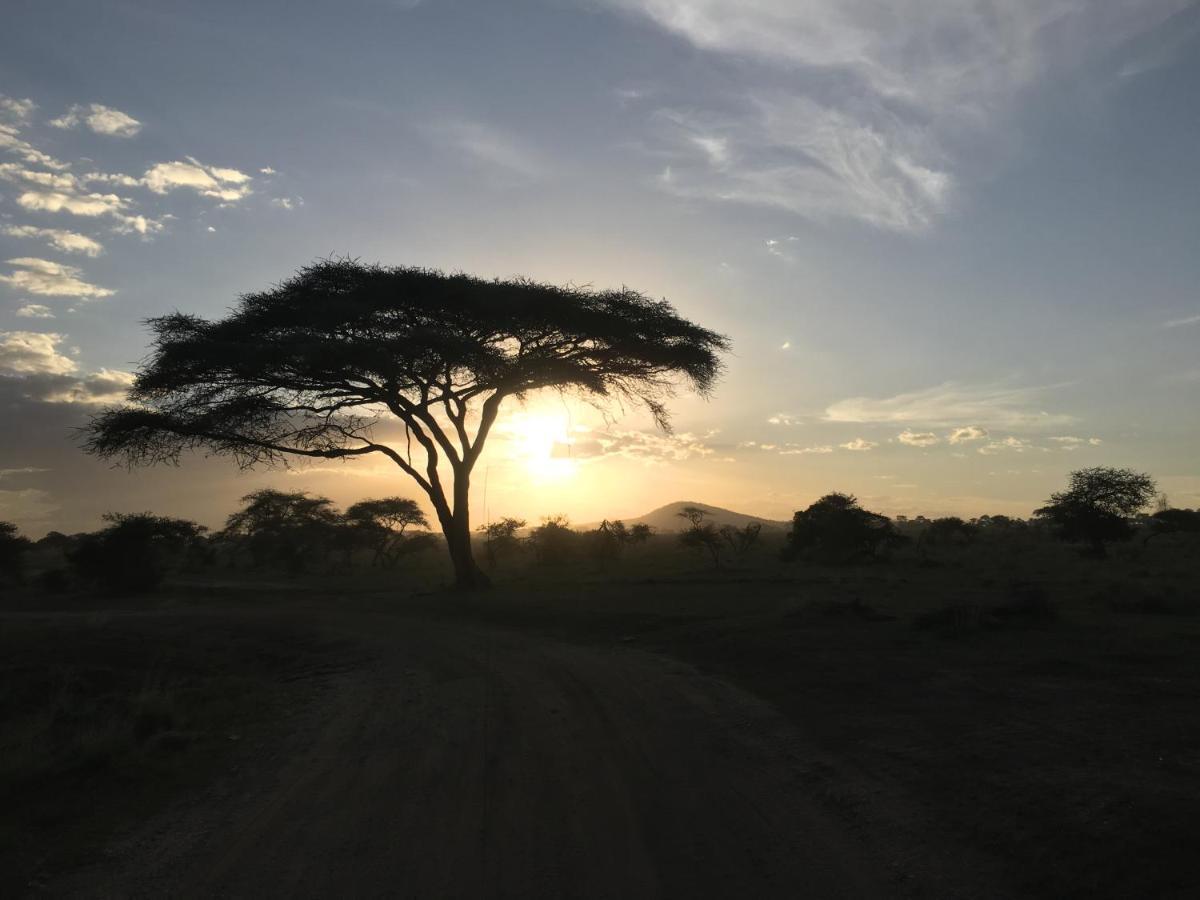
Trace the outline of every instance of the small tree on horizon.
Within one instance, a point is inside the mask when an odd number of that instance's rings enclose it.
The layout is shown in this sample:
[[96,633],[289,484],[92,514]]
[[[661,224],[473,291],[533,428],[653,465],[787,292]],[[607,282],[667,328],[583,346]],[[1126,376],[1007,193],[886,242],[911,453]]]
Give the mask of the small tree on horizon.
[[373,551],[372,565],[380,565],[386,568],[393,568],[406,551],[406,530],[411,527],[428,528],[428,520],[416,502],[410,498],[389,497],[360,501],[348,507],[343,517],[346,524],[364,537],[364,541]]
[[[542,284],[525,279],[489,280],[419,268],[367,266],[349,258],[316,262],[270,290],[243,295],[230,315],[215,322],[179,312],[148,320],[155,336],[151,357],[138,372],[126,406],[104,410],[85,430],[85,450],[134,465],[177,462],[186,450],[232,456],[242,467],[285,462],[290,456],[345,460],[377,453],[389,459],[428,495],[444,534],[460,588],[484,586],[489,581],[473,560],[469,505],[470,477],[504,401],[548,388],[575,393],[598,402],[610,398],[645,407],[660,427],[669,431],[667,403],[680,379],[701,395],[708,395],[720,373],[728,339],[680,317],[671,305],[628,289],[602,291]],[[399,441],[381,435],[379,426],[391,418],[405,429]],[[412,439],[425,459],[412,457]]]
[[846,563],[864,557],[874,557],[881,548],[905,540],[896,532],[889,517],[862,508],[854,495],[834,492],[820,498],[804,510],[795,512],[783,554],[784,558],[813,557],[827,562]]
[[1050,524],[1060,539],[1086,543],[1092,555],[1103,559],[1107,554],[1106,543],[1129,539],[1135,531],[1130,518],[1148,506],[1156,493],[1155,483],[1149,475],[1128,469],[1105,467],[1093,467],[1072,472],[1067,490],[1054,493],[1045,507],[1035,510],[1034,517]]

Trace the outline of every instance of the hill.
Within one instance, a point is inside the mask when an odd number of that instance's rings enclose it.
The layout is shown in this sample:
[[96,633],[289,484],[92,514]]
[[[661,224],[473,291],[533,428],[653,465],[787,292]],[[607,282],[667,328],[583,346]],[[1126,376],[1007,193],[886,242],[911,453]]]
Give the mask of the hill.
[[[657,533],[667,533],[683,531],[687,521],[678,515],[681,510],[689,506],[699,507],[707,512],[707,520],[718,526],[731,525],[740,528],[753,523],[761,524],[765,530],[787,530],[790,526],[789,522],[767,519],[693,501],[677,501],[658,508],[638,517],[624,519],[626,525],[643,524],[650,525]],[[576,526],[580,531],[594,529],[599,523]]]

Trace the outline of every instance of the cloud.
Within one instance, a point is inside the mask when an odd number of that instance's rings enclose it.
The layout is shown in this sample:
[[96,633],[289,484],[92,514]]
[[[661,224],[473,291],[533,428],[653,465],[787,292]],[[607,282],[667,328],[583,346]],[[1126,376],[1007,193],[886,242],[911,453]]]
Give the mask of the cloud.
[[989,432],[985,429],[977,426],[972,425],[970,426],[964,426],[953,429],[948,436],[948,440],[950,444],[958,444],[971,442],[983,439],[988,436]]
[[1200,314],[1164,322],[1164,327],[1169,328],[1183,327],[1200,324]]
[[[869,124],[809,98],[777,94],[757,95],[742,108],[699,117],[689,111],[669,110],[662,120],[670,124],[663,137],[671,157],[670,176],[659,181],[666,191],[685,197],[772,207],[820,221],[838,218],[857,219],[882,228],[900,231],[921,231],[949,208],[955,177],[939,168],[938,154],[921,130],[904,128],[898,120],[886,117]],[[715,130],[729,134],[727,161],[717,165],[709,154],[696,152],[697,135]],[[768,251],[787,260],[792,257],[776,241],[768,241]]]
[[790,340],[785,340],[782,345],[778,348],[783,351],[791,350],[792,345]]
[[104,368],[89,374],[79,374],[77,361],[59,351],[59,346],[65,338],[62,334],[14,331],[0,333],[0,383],[10,386],[15,383],[25,398],[47,403],[97,405],[122,402],[134,380],[132,373]]
[[277,174],[277,170],[269,166],[258,169],[261,174],[268,176],[272,175]]
[[13,98],[0,94],[0,119],[20,124],[26,123],[36,106],[32,100],[27,98],[23,99]]
[[898,231],[924,230],[951,210],[960,183],[1004,138],[1024,90],[1144,33],[1187,6],[1190,0],[1133,0],[1113,5],[1084,0],[928,0],[904,11],[874,0],[599,0],[611,8],[645,21],[705,52],[734,59],[740,83],[722,91],[676,83],[677,101],[657,111],[658,142],[651,152],[671,154],[669,178],[659,179],[662,189],[689,196],[775,207],[814,219],[847,218]]
[[1009,436],[1001,440],[992,441],[982,447],[978,448],[977,452],[984,455],[990,455],[1004,451],[1010,451],[1020,453],[1025,452],[1033,448],[1030,442],[1026,440],[1012,436]]
[[906,429],[897,436],[897,440],[906,445],[923,448],[931,446],[940,442],[939,436],[931,432],[915,432]]
[[26,163],[32,165],[40,165],[53,170],[60,170],[68,168],[68,164],[58,160],[51,156],[37,149],[27,142],[19,137],[19,129],[14,125],[0,123],[0,149],[17,155]]
[[704,442],[703,438],[691,433],[679,433],[671,435],[654,432],[610,429],[604,432],[593,432],[569,445],[569,455],[573,458],[582,460],[586,459],[617,456],[647,463],[675,462],[698,458],[711,457],[716,451]]
[[879,445],[875,442],[869,441],[862,438],[856,438],[838,446],[846,450],[859,452],[872,450]]
[[768,424],[784,426],[793,426],[801,423],[801,418],[791,414],[781,412],[772,415],[766,420]]
[[58,229],[43,228],[27,225],[8,225],[0,229],[5,235],[21,238],[43,238],[54,248],[66,253],[82,253],[90,257],[100,256],[104,248],[99,242],[87,236],[74,232]]
[[53,312],[49,307],[39,304],[28,303],[20,307],[15,311],[18,317],[42,319],[51,319],[55,317]]
[[0,282],[6,283],[19,290],[41,296],[67,296],[87,299],[111,296],[115,291],[88,283],[80,278],[81,271],[77,268],[42,259],[25,257],[11,259],[6,262],[17,268],[9,275],[0,275]]
[[438,143],[449,146],[478,166],[507,178],[515,177],[523,181],[537,180],[544,175],[548,167],[539,153],[512,136],[481,122],[462,120],[446,120],[430,129],[431,137]]
[[0,332],[0,373],[11,375],[66,375],[74,372],[78,366],[73,359],[58,352],[57,346],[63,339],[62,335],[55,333],[40,333],[24,331]]
[[62,116],[48,122],[50,126],[62,129],[71,129],[83,124],[95,133],[108,136],[127,138],[135,136],[141,129],[142,125],[139,121],[121,111],[99,104],[94,104],[73,106]]
[[104,368],[80,378],[62,383],[46,383],[37,398],[50,403],[67,403],[91,405],[111,405],[123,402],[135,379],[133,373]]
[[225,203],[232,203],[241,200],[251,192],[249,176],[235,169],[207,166],[188,156],[185,161],[158,163],[146,171],[142,179],[145,186],[155,193],[164,194],[179,188],[191,189],[203,196],[218,199]]
[[299,197],[277,197],[271,199],[271,204],[275,207],[290,211],[302,206],[304,203],[303,199]]
[[782,455],[828,454],[833,452],[833,447],[828,445],[808,446],[803,447],[791,445],[787,445],[777,451]]
[[79,216],[90,217],[109,215],[124,219],[123,210],[129,202],[115,194],[79,193],[49,190],[51,191],[27,191],[18,196],[17,201],[20,206],[27,210],[53,213],[63,211]]
[[1097,446],[1103,443],[1101,439],[1095,437],[1085,438],[1074,436],[1052,436],[1048,440],[1059,445],[1060,449],[1067,451],[1073,451],[1085,446]]
[[833,404],[826,409],[825,421],[847,423],[890,423],[948,427],[965,420],[996,427],[1047,427],[1075,422],[1074,416],[1048,412],[1040,408],[1041,399],[1050,387],[1011,387],[1001,384],[969,385],[953,382],[947,382],[931,388],[900,394],[885,398],[852,397]]

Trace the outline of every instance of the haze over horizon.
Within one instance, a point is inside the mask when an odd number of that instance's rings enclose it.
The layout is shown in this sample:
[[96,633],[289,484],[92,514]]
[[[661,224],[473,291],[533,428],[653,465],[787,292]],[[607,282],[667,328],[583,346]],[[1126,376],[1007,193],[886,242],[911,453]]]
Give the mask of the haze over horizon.
[[684,498],[778,520],[832,489],[856,493],[867,507],[889,514],[1028,515],[1078,467],[1107,464],[1149,471],[1177,506],[1200,507],[1197,340],[1200,336],[1200,114],[1200,10],[1194,1],[1138,0],[1103,6],[1082,0],[929,0],[905,17],[881,1],[549,0],[495,4],[446,0],[364,0],[343,4],[120,2],[9,4],[0,36],[0,390],[8,421],[0,452],[0,516],[31,534],[95,529],[103,512],[150,510],[219,526],[240,496],[265,485],[324,494],[339,502],[419,491],[390,462],[366,461],[240,472],[227,459],[186,458],[183,471],[122,471],[81,453],[71,430],[120,397],[150,340],[141,320],[174,310],[219,318],[241,293],[264,289],[315,259],[344,253],[368,261],[607,287],[626,285],[672,302],[682,315],[732,338],[726,373],[710,401],[679,395],[669,436],[634,411],[600,411],[551,393],[508,408],[474,476],[474,519],[566,513],[576,522],[635,516]]

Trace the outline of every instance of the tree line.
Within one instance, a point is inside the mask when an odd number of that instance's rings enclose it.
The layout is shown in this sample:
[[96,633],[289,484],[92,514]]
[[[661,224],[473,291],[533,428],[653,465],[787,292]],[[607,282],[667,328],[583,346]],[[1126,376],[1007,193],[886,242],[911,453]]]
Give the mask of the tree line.
[[[40,572],[38,584],[52,591],[74,582],[111,593],[135,593],[155,588],[173,569],[223,566],[234,569],[349,574],[359,567],[400,570],[408,559],[443,545],[415,500],[401,497],[364,499],[340,512],[329,498],[266,488],[246,495],[222,528],[212,533],[196,522],[146,513],[106,515],[104,529],[70,536],[53,531],[34,545],[10,523],[0,522],[0,577],[11,583],[23,581],[27,554],[35,548],[60,551],[68,567]],[[1200,534],[1200,510],[1171,508],[1148,475],[1125,469],[1098,467],[1072,472],[1067,488],[1054,494],[1028,520],[989,514],[968,521],[958,517],[896,519],[865,509],[853,495],[833,491],[795,513],[779,547],[771,547],[760,523],[718,526],[703,507],[689,506],[680,511],[681,530],[669,539],[715,569],[745,564],[751,555],[767,550],[784,560],[852,565],[886,557],[891,550],[908,545],[922,555],[997,537],[1054,537],[1079,547],[1081,554],[1103,559],[1111,544],[1141,536],[1146,543],[1166,534]],[[585,532],[572,528],[566,516],[553,515],[530,527],[523,519],[508,517],[478,527],[475,538],[491,571],[523,563],[547,567],[590,561],[602,571],[657,536],[649,525],[613,519]]]

